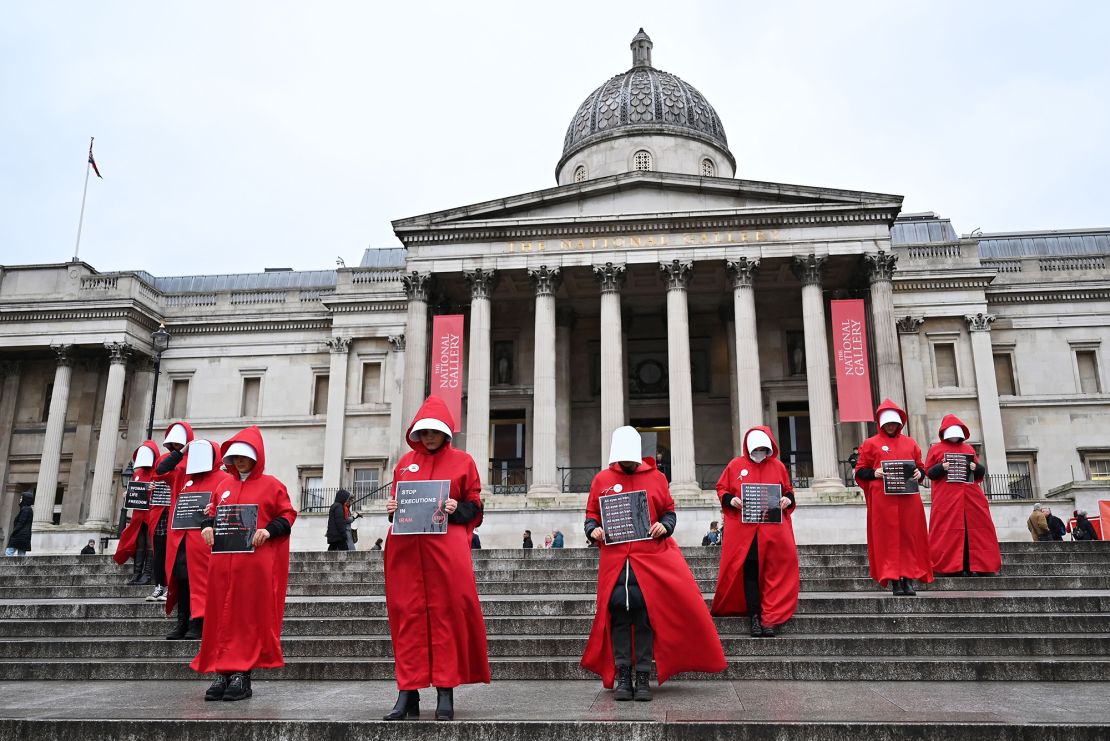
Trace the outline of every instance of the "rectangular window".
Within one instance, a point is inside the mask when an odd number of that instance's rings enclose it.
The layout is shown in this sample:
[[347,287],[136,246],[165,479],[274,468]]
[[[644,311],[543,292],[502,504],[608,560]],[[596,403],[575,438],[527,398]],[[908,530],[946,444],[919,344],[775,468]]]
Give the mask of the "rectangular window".
[[933,346],[936,371],[936,385],[940,388],[959,387],[955,345],[950,343],[938,343]]
[[171,383],[171,389],[169,411],[169,417],[173,419],[182,419],[187,418],[187,409],[189,385],[189,379],[173,379]]
[[1007,471],[1004,484],[1004,491],[1008,491],[1012,498],[1032,499],[1035,491],[1035,461],[1032,455],[1016,455],[1007,457]]
[[240,416],[250,418],[257,417],[259,412],[259,405],[261,378],[257,377],[244,377],[243,382],[241,408]]
[[1075,354],[1078,371],[1080,392],[1084,394],[1097,394],[1102,392],[1096,350],[1090,349],[1088,350],[1076,350]]
[[329,390],[329,375],[325,374],[315,375],[313,395],[312,412],[315,415],[322,415],[327,413]]
[[314,511],[326,511],[330,503],[327,499],[322,483],[323,483],[322,475],[305,475],[302,481],[302,491],[301,504],[302,508]]
[[352,494],[355,499],[368,495],[380,486],[380,476],[381,472],[380,468],[374,467],[361,467],[353,469],[353,487]]
[[1088,480],[1110,481],[1110,451],[1104,450],[1081,453]]
[[381,382],[381,362],[364,362],[362,366],[361,399],[362,404],[380,403],[382,401]]
[[1012,354],[1008,353],[994,354],[994,366],[997,388],[998,395],[1016,395],[1016,387],[1013,366]]

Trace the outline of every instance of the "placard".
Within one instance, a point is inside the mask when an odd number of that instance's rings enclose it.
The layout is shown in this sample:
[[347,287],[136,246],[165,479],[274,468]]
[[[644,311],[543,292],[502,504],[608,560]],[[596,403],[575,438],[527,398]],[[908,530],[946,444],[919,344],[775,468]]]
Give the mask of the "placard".
[[127,486],[125,502],[125,508],[135,510],[146,511],[150,509],[150,482],[129,481]]
[[897,460],[885,460],[881,462],[883,474],[883,485],[885,494],[894,495],[919,494],[918,482],[912,479],[916,467],[913,461]]
[[168,507],[172,505],[172,492],[169,483],[164,481],[153,482],[150,498],[150,507]]
[[252,553],[255,549],[251,541],[257,529],[258,517],[258,504],[231,504],[217,506],[215,515],[213,553]]
[[782,522],[782,512],[781,508],[782,488],[780,484],[746,484],[741,484],[741,495],[742,503],[741,514],[743,523],[760,524],[777,524]]
[[397,508],[394,514],[392,534],[399,535],[445,534],[447,530],[447,516],[445,508],[450,492],[450,480],[429,480],[427,481],[404,481],[397,484],[396,491]]
[[970,465],[973,460],[973,456],[969,454],[953,453],[944,453],[944,462],[948,464],[948,470],[946,476],[948,483],[974,483],[974,477]]
[[602,523],[606,544],[613,544],[638,541],[651,539],[650,530],[650,511],[648,506],[646,490],[623,492],[600,496],[599,501]]
[[180,492],[174,509],[171,528],[176,530],[199,529],[204,518],[204,510],[211,501],[212,492]]

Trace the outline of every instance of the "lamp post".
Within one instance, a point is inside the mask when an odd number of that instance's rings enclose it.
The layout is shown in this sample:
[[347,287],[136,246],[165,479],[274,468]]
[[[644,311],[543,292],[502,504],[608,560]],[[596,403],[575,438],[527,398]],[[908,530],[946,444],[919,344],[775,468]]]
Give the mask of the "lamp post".
[[162,355],[169,345],[171,336],[166,329],[164,322],[161,322],[158,329],[151,336],[154,353],[154,377],[149,416],[146,434],[146,439],[152,439],[159,376],[161,359]]

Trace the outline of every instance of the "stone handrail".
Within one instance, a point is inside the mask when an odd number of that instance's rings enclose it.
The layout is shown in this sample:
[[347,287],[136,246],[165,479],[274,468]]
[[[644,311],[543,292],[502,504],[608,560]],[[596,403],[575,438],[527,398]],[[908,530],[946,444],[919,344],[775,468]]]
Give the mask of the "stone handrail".
[[232,292],[229,298],[229,302],[234,305],[249,304],[270,304],[285,303],[287,298],[287,291],[244,291],[242,292]]

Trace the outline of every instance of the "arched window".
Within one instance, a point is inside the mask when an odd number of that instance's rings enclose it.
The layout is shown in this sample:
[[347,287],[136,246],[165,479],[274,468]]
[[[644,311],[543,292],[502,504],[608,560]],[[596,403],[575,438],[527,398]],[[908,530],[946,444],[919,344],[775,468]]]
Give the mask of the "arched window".
[[633,159],[633,166],[636,171],[651,171],[653,167],[652,157],[651,153],[645,150],[640,150],[635,152]]
[[716,177],[716,167],[714,162],[708,158],[703,158],[701,162],[701,175],[705,177]]
[[574,182],[579,183],[585,181],[587,178],[587,171],[585,165],[579,165],[574,172]]

